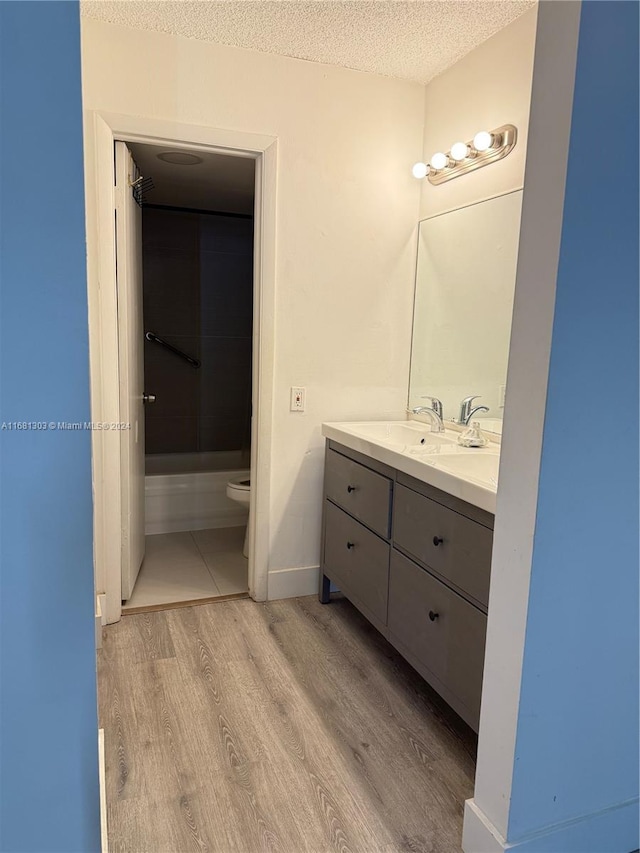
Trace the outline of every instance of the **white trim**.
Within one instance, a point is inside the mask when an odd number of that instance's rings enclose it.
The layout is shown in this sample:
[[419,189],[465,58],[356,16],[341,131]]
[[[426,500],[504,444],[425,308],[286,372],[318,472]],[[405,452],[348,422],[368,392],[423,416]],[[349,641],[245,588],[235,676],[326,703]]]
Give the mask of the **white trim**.
[[509,392],[505,407],[489,601],[487,634],[474,801],[501,836],[507,837],[517,730],[540,469],[560,245],[581,3],[539,3],[531,108],[507,385]]
[[98,734],[99,781],[100,818],[101,830],[101,853],[108,853],[108,834],[107,811],[106,786],[105,744],[104,743],[104,729],[99,727]]
[[482,811],[478,807],[473,799],[465,800],[464,809],[464,816],[462,848],[465,853],[501,853],[508,848],[504,839]]
[[313,566],[270,571],[268,575],[268,601],[280,599],[305,596],[317,594],[319,581],[319,566]]
[[99,612],[101,617],[101,625],[103,626],[107,624],[106,620],[105,609],[105,601],[106,597],[104,593],[96,595],[97,605],[96,612]]
[[96,595],[95,620],[95,635],[96,649],[100,649],[102,646],[102,627],[104,623],[104,618],[102,608],[102,603],[104,599],[104,595]]
[[518,853],[557,853],[561,851],[578,850],[582,853],[600,853],[611,848],[611,838],[621,838],[621,827],[626,825],[627,842],[616,849],[630,851],[637,848],[638,802],[636,798],[624,803],[547,828],[544,832],[534,834],[510,843],[506,841],[472,799],[465,802],[464,826],[462,846],[465,853],[504,853],[509,850]]
[[[85,111],[85,124],[88,266],[89,331],[92,417],[94,421],[119,422],[117,294],[115,276],[113,157],[113,140],[134,141],[250,157],[256,160],[255,254],[254,277],[254,372],[252,438],[252,461],[251,520],[249,568],[249,591],[257,601],[266,600],[268,566],[271,430],[273,410],[276,192],[277,137],[97,111]],[[121,564],[120,441],[118,432],[92,431],[92,446],[94,489],[94,553],[97,589],[105,589],[107,623],[116,622],[121,616]]]

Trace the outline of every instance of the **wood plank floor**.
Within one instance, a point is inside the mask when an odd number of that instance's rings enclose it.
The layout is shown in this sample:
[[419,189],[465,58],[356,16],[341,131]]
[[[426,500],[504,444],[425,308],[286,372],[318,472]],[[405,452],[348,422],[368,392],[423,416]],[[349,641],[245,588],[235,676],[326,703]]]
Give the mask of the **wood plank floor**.
[[189,851],[301,853],[451,853],[460,851],[463,801],[472,795],[476,737],[344,598],[322,607],[314,596],[260,604],[247,599],[129,616],[106,629],[99,657],[100,722],[105,734],[109,842],[111,853],[185,853]]

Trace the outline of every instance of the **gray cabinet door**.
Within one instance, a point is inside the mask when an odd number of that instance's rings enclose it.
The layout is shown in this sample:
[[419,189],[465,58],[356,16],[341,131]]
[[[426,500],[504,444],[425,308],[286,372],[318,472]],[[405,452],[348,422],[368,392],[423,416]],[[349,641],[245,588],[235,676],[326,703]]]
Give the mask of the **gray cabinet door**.
[[325,507],[325,543],[323,571],[357,606],[363,606],[366,615],[370,614],[380,623],[386,626],[387,616],[389,557],[390,547],[387,543],[333,504],[327,500]]
[[384,538],[390,538],[390,515],[392,480],[371,470],[331,449],[327,449],[325,464],[325,495]]
[[393,543],[486,607],[488,603],[493,535],[491,530],[440,504],[401,485],[397,485],[394,498],[393,519]]
[[486,631],[486,617],[480,610],[443,584],[429,573],[396,551],[392,549],[389,586],[388,625],[390,642],[398,643],[400,651],[405,651],[421,665],[421,673],[429,680],[429,673],[436,677],[431,683],[437,691],[443,685],[456,700],[457,710],[477,730],[479,718]]

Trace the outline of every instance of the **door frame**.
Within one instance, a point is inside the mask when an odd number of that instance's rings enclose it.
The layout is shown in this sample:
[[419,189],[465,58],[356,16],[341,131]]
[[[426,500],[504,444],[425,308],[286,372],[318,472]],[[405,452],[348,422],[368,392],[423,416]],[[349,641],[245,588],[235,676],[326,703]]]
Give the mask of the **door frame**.
[[[253,348],[252,357],[251,491],[249,533],[249,594],[255,601],[266,601],[269,545],[269,518],[275,340],[275,298],[277,137],[141,117],[87,110],[84,115],[85,169],[91,411],[93,424],[120,424],[120,414],[115,223],[114,140],[147,143],[190,150],[221,153],[255,159]],[[122,540],[120,456],[120,434],[117,430],[93,428],[92,433],[92,455],[94,514],[94,560],[96,595],[104,594],[105,621],[110,624],[121,618],[121,556]]]

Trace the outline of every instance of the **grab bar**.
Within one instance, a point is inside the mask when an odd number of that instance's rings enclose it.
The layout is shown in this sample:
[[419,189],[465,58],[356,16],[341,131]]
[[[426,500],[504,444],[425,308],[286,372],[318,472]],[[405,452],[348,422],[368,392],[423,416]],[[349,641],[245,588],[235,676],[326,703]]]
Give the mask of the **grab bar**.
[[162,346],[188,362],[196,369],[200,368],[201,362],[196,359],[191,357],[167,342],[152,332],[146,332],[145,336],[146,340],[156,343]]

